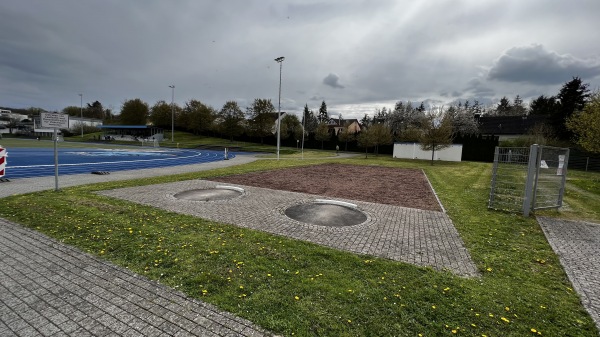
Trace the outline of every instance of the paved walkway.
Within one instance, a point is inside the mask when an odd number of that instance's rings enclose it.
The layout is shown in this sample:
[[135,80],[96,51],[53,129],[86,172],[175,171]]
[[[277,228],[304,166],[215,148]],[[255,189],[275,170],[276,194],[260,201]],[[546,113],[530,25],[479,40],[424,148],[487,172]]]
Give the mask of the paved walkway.
[[219,310],[211,305],[191,299],[181,293],[58,242],[39,233],[16,224],[0,219],[0,336],[161,336],[268,336],[272,335],[250,322]]
[[559,257],[568,277],[579,295],[584,306],[600,331],[600,224],[578,221],[569,221],[560,219],[544,217],[537,218],[552,248]]

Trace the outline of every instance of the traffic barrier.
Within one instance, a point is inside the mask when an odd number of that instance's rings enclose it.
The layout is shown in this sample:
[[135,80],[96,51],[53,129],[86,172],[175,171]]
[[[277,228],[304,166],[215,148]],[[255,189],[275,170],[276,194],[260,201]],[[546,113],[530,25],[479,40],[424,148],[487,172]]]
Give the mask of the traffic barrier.
[[5,170],[7,153],[6,149],[1,146],[0,147],[0,178],[4,176],[5,174]]

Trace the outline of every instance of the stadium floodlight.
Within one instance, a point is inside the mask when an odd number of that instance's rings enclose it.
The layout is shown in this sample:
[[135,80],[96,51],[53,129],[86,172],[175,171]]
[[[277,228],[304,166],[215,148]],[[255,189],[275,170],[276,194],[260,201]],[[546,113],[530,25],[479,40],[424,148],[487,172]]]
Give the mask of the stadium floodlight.
[[172,126],[171,141],[174,142],[174,92],[175,86],[173,85],[169,85],[169,86],[172,90],[172,97],[171,108],[172,118],[171,122]]
[[278,110],[277,131],[277,158],[279,161],[280,153],[280,135],[281,113],[281,91],[282,69],[282,62],[284,61],[284,57],[283,56],[275,59],[275,61],[279,63],[280,65],[279,91]]

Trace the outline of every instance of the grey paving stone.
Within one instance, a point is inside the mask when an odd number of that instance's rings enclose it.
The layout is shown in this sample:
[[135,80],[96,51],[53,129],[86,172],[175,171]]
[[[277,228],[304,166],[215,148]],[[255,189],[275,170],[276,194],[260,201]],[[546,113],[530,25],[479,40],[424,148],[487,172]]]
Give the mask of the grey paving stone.
[[574,288],[580,296],[582,303],[600,330],[600,224],[578,221],[570,221],[546,217],[537,217],[549,243],[558,256],[563,267]]
[[[197,300],[190,299],[178,292],[70,247],[64,245],[41,234],[0,218],[0,269],[4,279],[11,280],[11,286],[2,285],[8,292],[0,295],[0,336],[143,336],[189,335],[208,336],[213,334],[212,327],[197,323],[185,317],[191,312],[210,317],[209,321],[231,323],[231,328],[222,324],[219,328],[223,335],[238,334],[240,324],[249,327],[251,333],[257,336],[271,336],[274,335],[241,318],[231,319],[232,315],[218,310]],[[141,303],[131,302],[130,293],[138,294],[133,298]],[[78,287],[85,287],[88,291],[77,291]],[[127,285],[127,292],[120,288]]]
[[175,212],[201,217],[205,219],[226,223],[302,240],[342,250],[363,254],[373,255],[414,264],[420,266],[428,266],[440,270],[447,270],[462,276],[479,276],[478,270],[471,258],[451,220],[445,213],[335,198],[336,200],[354,203],[366,216],[368,220],[355,226],[339,227],[316,226],[296,221],[286,216],[284,211],[289,207],[313,201],[322,197],[308,194],[235,185],[245,190],[242,196],[234,199],[209,202],[176,199],[175,195],[185,190],[213,188],[221,183],[203,180],[194,180],[172,183],[111,190],[98,192],[103,195],[118,198]]

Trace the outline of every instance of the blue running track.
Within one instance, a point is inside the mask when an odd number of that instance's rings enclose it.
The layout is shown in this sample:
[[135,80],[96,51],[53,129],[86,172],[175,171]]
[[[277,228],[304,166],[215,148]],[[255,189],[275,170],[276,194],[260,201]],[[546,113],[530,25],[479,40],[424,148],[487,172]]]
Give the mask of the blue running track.
[[[149,149],[133,149],[129,148],[107,149],[98,149],[58,148],[59,175],[90,173],[94,171],[103,171],[110,172],[117,171],[175,166],[182,165],[205,163],[224,160],[224,152],[208,150],[181,150],[157,148]],[[54,148],[8,148],[5,178],[11,179],[50,176],[54,175]],[[235,153],[229,152],[229,158],[235,157]]]

